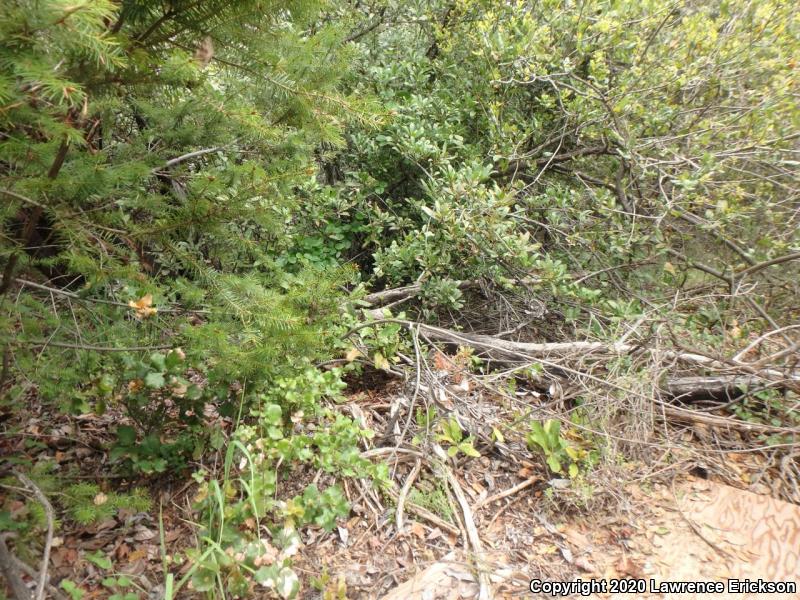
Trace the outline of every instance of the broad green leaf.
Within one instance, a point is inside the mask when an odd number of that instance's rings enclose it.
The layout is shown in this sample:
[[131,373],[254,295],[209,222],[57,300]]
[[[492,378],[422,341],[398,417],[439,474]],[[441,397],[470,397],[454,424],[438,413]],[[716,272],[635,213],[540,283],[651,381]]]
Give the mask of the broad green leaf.
[[150,388],[157,389],[162,388],[165,384],[165,378],[163,373],[159,372],[149,372],[146,376],[144,381],[146,386]]
[[99,550],[93,553],[89,553],[85,554],[85,558],[100,568],[106,570],[111,569],[113,565],[112,561],[101,551]]

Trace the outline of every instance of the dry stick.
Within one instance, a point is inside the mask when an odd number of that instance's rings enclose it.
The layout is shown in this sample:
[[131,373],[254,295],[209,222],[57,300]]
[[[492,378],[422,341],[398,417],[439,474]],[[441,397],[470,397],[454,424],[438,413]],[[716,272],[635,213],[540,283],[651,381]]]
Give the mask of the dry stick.
[[[668,247],[667,252],[672,255],[682,260],[690,267],[701,271],[711,275],[726,283],[729,287],[732,295],[734,295],[735,289],[739,276],[746,275],[769,266],[790,260],[794,260],[797,256],[793,254],[782,257],[764,263],[760,263],[739,273],[728,275],[705,264],[696,262],[691,260],[683,254]],[[783,330],[758,302],[757,302],[749,295],[745,295],[746,300],[759,315],[776,330],[782,331]],[[782,335],[787,342],[791,344],[792,342],[791,338],[782,333]]]
[[406,498],[420,471],[421,465],[421,460],[417,459],[413,468],[406,480],[401,490],[397,500],[396,515],[396,528],[399,534],[403,528],[403,511]]
[[233,144],[239,140],[233,140],[235,141],[226,145],[203,149],[191,152],[166,161],[164,166],[169,168],[175,165],[197,157],[216,152],[225,148]]
[[399,447],[386,447],[376,448],[364,451],[359,455],[363,458],[371,458],[387,454],[406,454],[418,458],[423,458],[424,455],[420,451]]
[[11,589],[13,596],[16,600],[30,600],[31,596],[30,592],[22,579],[17,572],[17,565],[12,554],[8,549],[5,542],[6,539],[13,537],[13,534],[7,532],[0,534],[0,570],[3,574]]
[[473,510],[477,510],[489,504],[515,494],[520,491],[529,487],[541,479],[537,476],[533,476],[522,482],[502,492],[500,492],[484,499],[476,503]]
[[755,376],[724,375],[720,376],[694,376],[669,378],[660,385],[661,389],[669,396],[675,398],[697,395],[708,397],[722,396],[729,397],[741,396],[744,391],[750,391],[754,389],[770,389],[783,387],[781,382],[765,382]]
[[[614,383],[542,358],[542,355],[600,351],[619,353],[632,352],[638,348],[632,345],[607,344],[599,342],[545,343],[541,344],[512,342],[485,336],[464,334],[424,324],[417,324],[433,338],[468,345],[490,351],[494,350],[520,359],[537,362],[582,377],[627,393],[642,395]],[[767,434],[798,434],[797,429],[768,426],[744,422],[736,419],[713,416],[671,406],[656,400],[664,408],[665,414],[680,420]],[[665,357],[683,360],[710,367],[731,368],[719,360],[696,354],[669,351],[664,353]],[[755,373],[767,379],[778,377],[795,383],[800,381],[800,375],[793,373],[789,378],[772,368]],[[409,327],[415,323],[398,319],[384,319],[365,323],[354,327],[346,336],[363,327],[374,325],[378,322],[395,322]],[[753,372],[749,365],[735,362],[736,367]]]
[[41,503],[45,510],[47,521],[47,532],[40,571],[34,600],[44,600],[45,587],[48,577],[48,570],[50,554],[53,540],[54,528],[54,512],[52,506],[46,496],[36,484],[25,475],[17,471],[12,472],[22,483],[32,491],[38,501]]
[[[13,253],[9,257],[3,272],[3,279],[0,283],[0,309],[4,304],[6,295],[10,287],[20,255],[24,248],[31,244],[37,227],[46,207],[40,203],[31,201],[25,197],[14,193],[9,190],[2,190],[5,195],[29,201],[34,203],[34,208],[26,220],[22,235],[22,249]],[[48,171],[47,177],[52,180],[57,177],[63,165],[70,145],[65,136]],[[8,366],[10,362],[11,344],[9,343],[3,348],[3,368],[0,374],[0,389],[4,384],[9,372]]]
[[451,470],[446,467],[447,455],[440,445],[434,443],[432,447],[436,456],[442,461],[440,466],[446,477],[461,508],[464,526],[467,532],[468,542],[472,549],[475,560],[475,566],[478,575],[479,591],[479,600],[490,600],[492,596],[488,573],[481,563],[483,554],[482,545],[478,531],[474,521],[473,514],[466,497],[457,479]]
[[409,403],[408,414],[404,427],[400,437],[400,442],[404,439],[406,434],[409,429],[413,415],[415,404],[419,394],[421,383],[421,363],[422,359],[419,341],[419,327],[415,331],[412,327],[410,330],[412,335],[415,350],[416,370],[415,390]]
[[748,352],[758,346],[762,342],[773,335],[793,329],[800,328],[800,324],[792,324],[776,330],[772,330],[762,335],[753,341],[746,347],[735,355],[732,360],[736,361],[742,359]]
[[800,428],[780,427],[747,422],[736,419],[711,415],[666,404],[661,404],[663,410],[665,415],[675,420],[680,421],[704,424],[721,428],[726,428],[748,432],[768,434],[787,434],[796,437],[800,436]]
[[[13,562],[18,568],[26,573],[35,580],[37,575],[36,570],[31,567],[26,563],[13,555],[11,557]],[[51,596],[59,600],[67,600],[65,595],[60,590],[50,583],[48,578],[47,588]]]
[[[422,507],[413,503],[409,502],[406,505],[407,510],[416,514],[420,517],[428,521],[439,528],[453,535],[457,536],[461,535],[461,531],[455,526],[439,517],[433,513]],[[387,489],[388,492],[396,501],[399,495],[391,489]]]

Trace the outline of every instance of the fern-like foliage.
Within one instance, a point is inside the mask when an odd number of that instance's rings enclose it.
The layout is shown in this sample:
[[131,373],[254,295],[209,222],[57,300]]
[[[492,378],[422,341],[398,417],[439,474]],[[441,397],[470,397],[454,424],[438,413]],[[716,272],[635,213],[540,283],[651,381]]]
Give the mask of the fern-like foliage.
[[104,494],[96,484],[90,483],[79,483],[66,488],[61,499],[61,504],[65,510],[68,517],[81,525],[86,525],[103,521],[116,515],[119,510],[123,509],[135,512],[144,512],[151,509],[151,501],[145,489],[137,488],[129,493],[108,492]]

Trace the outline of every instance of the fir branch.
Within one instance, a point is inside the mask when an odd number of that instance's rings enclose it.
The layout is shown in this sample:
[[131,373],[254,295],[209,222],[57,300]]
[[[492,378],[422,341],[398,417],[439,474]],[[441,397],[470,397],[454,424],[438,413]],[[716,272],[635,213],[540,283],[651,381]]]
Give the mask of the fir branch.
[[174,349],[174,345],[166,345],[121,347],[96,346],[94,345],[59,342],[44,340],[16,340],[15,343],[24,344],[45,348],[49,346],[60,348],[104,352],[127,352],[148,351]]
[[[91,298],[83,297],[73,292],[48,286],[20,278],[12,278],[10,279],[24,286],[33,288],[73,299],[77,301],[94,303],[120,307],[130,309],[130,305],[126,303],[98,298]],[[158,313],[189,314],[209,314],[211,311],[204,309],[173,308],[169,307],[162,308],[158,307]],[[5,287],[0,282],[0,288]]]

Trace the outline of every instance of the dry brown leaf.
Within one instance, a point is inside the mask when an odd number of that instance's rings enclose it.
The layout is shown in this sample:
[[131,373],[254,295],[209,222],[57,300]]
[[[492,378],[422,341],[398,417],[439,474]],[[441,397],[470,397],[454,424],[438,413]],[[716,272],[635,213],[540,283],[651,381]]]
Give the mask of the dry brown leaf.
[[155,532],[143,526],[138,526],[134,535],[133,539],[137,541],[144,541],[152,539],[156,536]]
[[135,562],[142,559],[147,556],[147,552],[144,549],[140,548],[137,550],[135,550],[128,555],[128,562]]
[[643,578],[644,574],[641,566],[634,561],[628,556],[623,556],[615,567],[617,572],[622,575],[626,575],[635,578]]
[[425,539],[426,534],[425,529],[423,525],[417,522],[413,522],[410,526],[410,530],[413,535],[420,539]]

